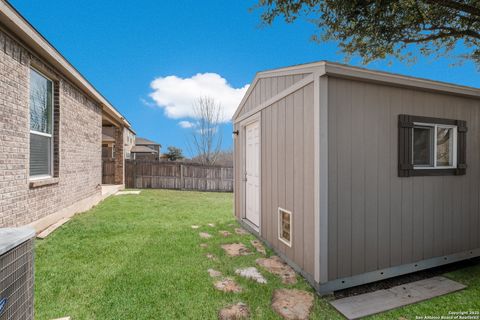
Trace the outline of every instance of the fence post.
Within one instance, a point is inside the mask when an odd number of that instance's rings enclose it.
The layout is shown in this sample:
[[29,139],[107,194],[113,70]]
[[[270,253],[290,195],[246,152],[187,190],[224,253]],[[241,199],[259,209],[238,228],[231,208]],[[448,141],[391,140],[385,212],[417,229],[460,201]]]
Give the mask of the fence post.
[[180,164],[180,188],[182,191],[185,187],[184,174],[184,168],[183,164]]

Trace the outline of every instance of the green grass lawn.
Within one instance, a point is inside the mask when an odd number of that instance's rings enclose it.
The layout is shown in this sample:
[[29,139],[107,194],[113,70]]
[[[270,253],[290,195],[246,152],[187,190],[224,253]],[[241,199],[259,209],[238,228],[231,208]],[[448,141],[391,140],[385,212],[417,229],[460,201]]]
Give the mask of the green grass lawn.
[[[237,225],[232,214],[232,194],[146,190],[140,194],[110,197],[92,210],[77,216],[45,240],[37,241],[36,250],[36,273],[35,306],[36,319],[51,319],[70,315],[74,319],[216,319],[218,310],[227,305],[241,301],[249,306],[253,319],[279,319],[269,306],[274,288],[290,287],[312,291],[304,280],[293,286],[284,286],[277,277],[259,269],[269,282],[264,286],[234,275],[234,270],[239,267],[255,266],[255,260],[260,254],[238,257],[227,257],[219,245],[225,243],[242,242],[255,251],[249,243],[253,236],[239,236],[232,231]],[[448,274],[448,277],[468,285],[466,290],[380,315],[374,319],[397,319],[401,316],[412,320],[418,315],[445,315],[450,311],[480,310],[480,265]],[[216,290],[207,272],[212,267],[227,276],[233,276],[245,290],[241,293],[223,293]],[[311,319],[343,319],[329,304],[327,300],[317,297]],[[213,238],[206,240],[199,238],[198,233],[203,231],[212,234]],[[219,236],[219,230],[229,230],[233,235],[226,238]],[[215,261],[206,258],[205,253],[214,253],[219,259]],[[200,243],[208,243],[208,249],[200,248]],[[201,225],[200,229],[194,230],[190,227],[194,225]],[[215,228],[209,227],[206,223],[215,223]]]

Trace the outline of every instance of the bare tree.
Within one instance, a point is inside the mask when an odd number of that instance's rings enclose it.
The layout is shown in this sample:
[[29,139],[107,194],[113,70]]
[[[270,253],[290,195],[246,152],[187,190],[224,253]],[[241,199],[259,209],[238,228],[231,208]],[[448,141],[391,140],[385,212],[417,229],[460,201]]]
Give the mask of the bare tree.
[[222,143],[222,135],[220,126],[223,116],[223,110],[220,104],[211,97],[205,96],[197,99],[193,104],[194,118],[196,118],[196,122],[192,129],[191,136],[188,142],[188,144],[190,151],[202,164],[211,165],[215,164],[221,151]]

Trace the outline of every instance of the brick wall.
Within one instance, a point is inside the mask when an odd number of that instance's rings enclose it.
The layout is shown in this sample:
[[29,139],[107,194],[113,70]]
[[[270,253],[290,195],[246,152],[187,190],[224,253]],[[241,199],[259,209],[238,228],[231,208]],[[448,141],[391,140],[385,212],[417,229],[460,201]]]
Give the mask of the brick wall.
[[[91,99],[21,45],[0,28],[0,227],[24,225],[53,213],[76,202],[101,192],[101,108]],[[30,189],[29,180],[29,76],[32,64],[52,78],[58,87],[58,109],[55,113],[58,119],[55,151],[57,159],[55,173],[58,174],[58,184]]]

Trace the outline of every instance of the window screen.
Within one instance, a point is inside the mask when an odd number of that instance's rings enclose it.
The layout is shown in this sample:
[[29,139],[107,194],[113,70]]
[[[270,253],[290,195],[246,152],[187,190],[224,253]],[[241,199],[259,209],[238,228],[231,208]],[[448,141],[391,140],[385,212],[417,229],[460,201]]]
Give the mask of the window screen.
[[36,71],[32,69],[30,73],[30,177],[43,176],[52,176],[52,152],[53,130],[53,82]]

